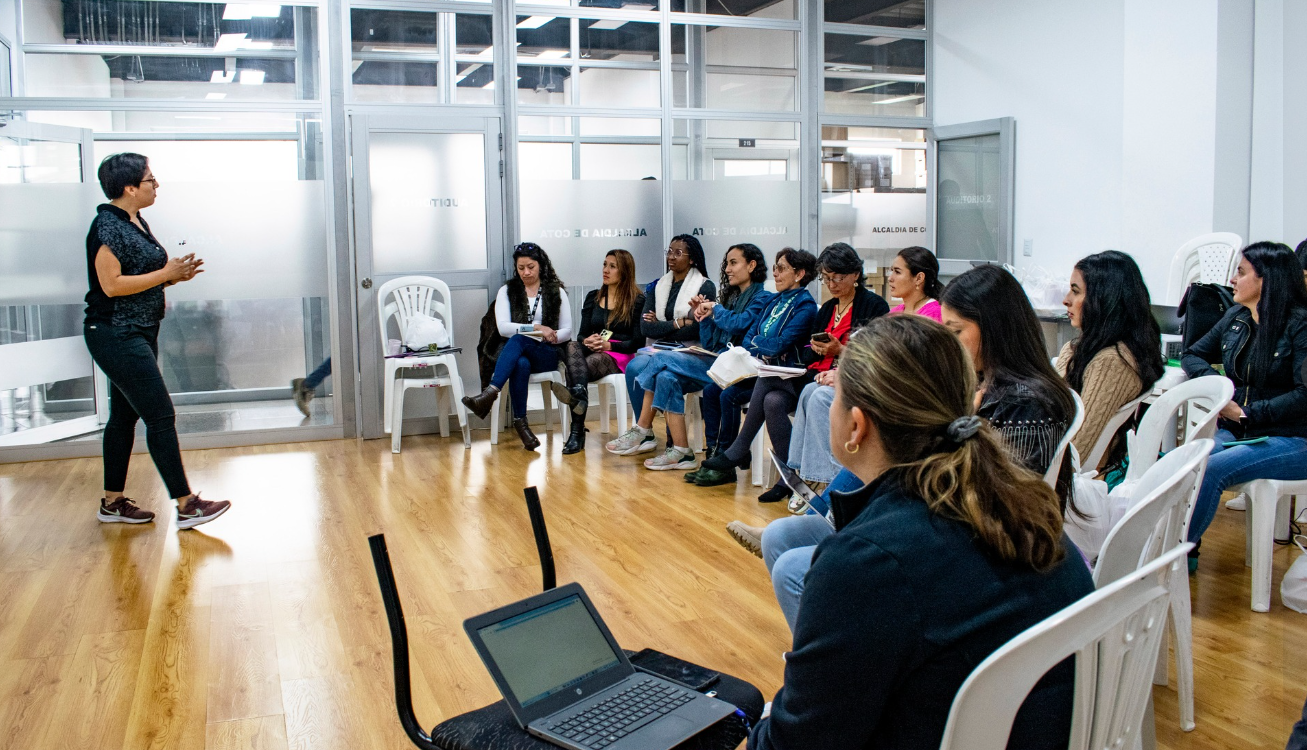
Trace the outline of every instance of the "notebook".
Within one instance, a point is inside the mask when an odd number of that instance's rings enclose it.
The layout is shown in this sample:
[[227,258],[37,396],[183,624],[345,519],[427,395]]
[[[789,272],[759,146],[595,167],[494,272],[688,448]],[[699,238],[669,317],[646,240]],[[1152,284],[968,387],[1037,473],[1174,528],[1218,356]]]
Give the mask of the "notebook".
[[736,707],[663,678],[634,669],[579,584],[571,583],[464,621],[465,630],[519,724],[531,734],[559,746],[579,750],[668,750],[734,712]]

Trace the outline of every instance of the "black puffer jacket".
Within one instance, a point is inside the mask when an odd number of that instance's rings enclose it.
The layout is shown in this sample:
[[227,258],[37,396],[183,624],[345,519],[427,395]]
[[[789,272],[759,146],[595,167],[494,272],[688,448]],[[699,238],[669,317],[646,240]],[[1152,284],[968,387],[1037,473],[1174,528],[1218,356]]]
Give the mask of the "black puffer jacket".
[[[1269,372],[1263,377],[1251,371],[1250,350],[1256,330],[1251,311],[1242,305],[1236,305],[1204,336],[1186,350],[1181,364],[1188,378],[1225,374],[1235,385],[1234,401],[1242,408],[1248,419],[1241,423],[1221,419],[1220,426],[1239,436],[1250,438],[1264,436],[1307,437],[1307,374],[1303,371],[1307,360],[1307,309],[1294,307],[1274,351]],[[1216,371],[1214,364],[1222,365],[1224,373]]]

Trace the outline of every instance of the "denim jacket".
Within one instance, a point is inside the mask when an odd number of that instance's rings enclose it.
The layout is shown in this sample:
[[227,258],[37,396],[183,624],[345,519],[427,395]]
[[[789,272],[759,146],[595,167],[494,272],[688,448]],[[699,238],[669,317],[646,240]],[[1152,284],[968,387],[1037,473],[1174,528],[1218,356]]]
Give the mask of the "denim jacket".
[[[742,343],[750,353],[768,363],[784,366],[802,366],[801,356],[802,347],[809,341],[818,307],[807,289],[797,288],[774,295],[751,326]],[[783,310],[779,314],[780,320],[775,322],[768,334],[761,333],[769,318],[779,307]]]
[[1255,330],[1251,311],[1237,304],[1205,335],[1186,350],[1181,364],[1189,378],[1221,374],[1212,365],[1219,362],[1235,387],[1234,401],[1243,409],[1248,419],[1241,423],[1221,419],[1221,426],[1242,437],[1276,436],[1289,437],[1307,437],[1307,374],[1303,371],[1307,360],[1307,310],[1300,307],[1292,310],[1273,355],[1270,369],[1259,387],[1249,372],[1251,365],[1246,355]]
[[739,344],[761,312],[774,295],[764,289],[762,284],[754,283],[732,301],[729,307],[716,302],[713,309],[713,315],[699,322],[699,331],[700,345],[709,351],[718,352],[724,351],[728,344]]

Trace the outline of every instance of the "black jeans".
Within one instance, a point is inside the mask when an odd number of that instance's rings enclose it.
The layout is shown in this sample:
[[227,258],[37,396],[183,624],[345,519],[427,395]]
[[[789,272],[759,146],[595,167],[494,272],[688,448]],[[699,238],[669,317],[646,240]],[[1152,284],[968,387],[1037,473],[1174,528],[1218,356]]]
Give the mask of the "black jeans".
[[133,325],[115,326],[93,322],[84,326],[84,338],[94,361],[106,374],[110,382],[109,401],[110,415],[103,434],[104,489],[108,492],[123,492],[138,420],[145,420],[147,447],[171,497],[178,498],[191,494],[182,462],[175,424],[175,411],[157,363],[159,326]]

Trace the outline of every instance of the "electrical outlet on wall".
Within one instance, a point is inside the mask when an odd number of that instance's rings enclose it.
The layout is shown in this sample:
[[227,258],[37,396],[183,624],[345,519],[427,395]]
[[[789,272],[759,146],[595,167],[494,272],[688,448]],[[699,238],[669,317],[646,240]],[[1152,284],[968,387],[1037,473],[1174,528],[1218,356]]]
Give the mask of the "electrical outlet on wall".
[[1033,257],[1033,240],[1029,239],[1025,239],[1023,243],[1023,256],[1028,257]]

